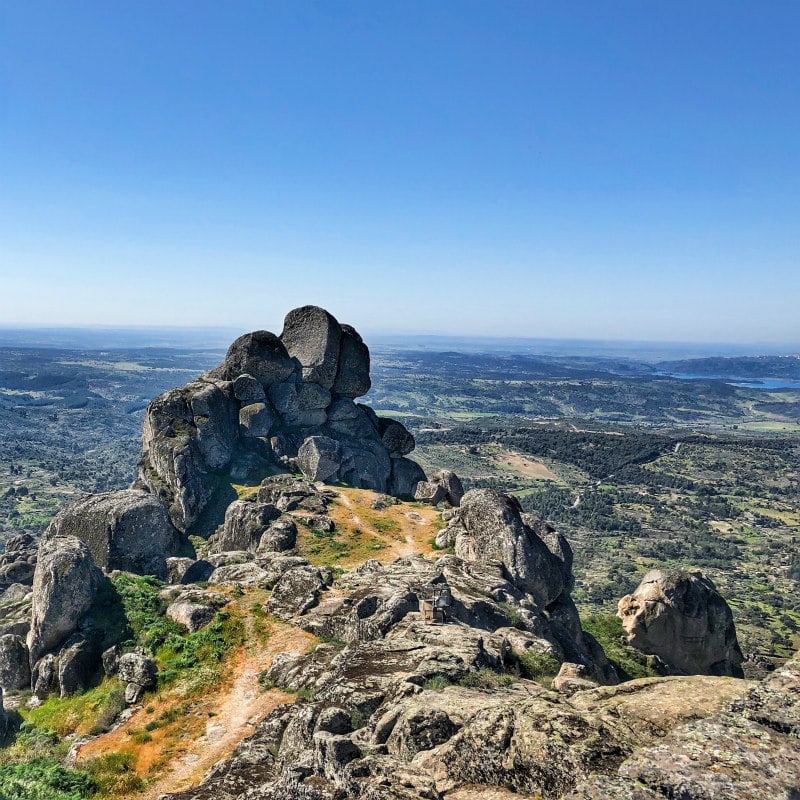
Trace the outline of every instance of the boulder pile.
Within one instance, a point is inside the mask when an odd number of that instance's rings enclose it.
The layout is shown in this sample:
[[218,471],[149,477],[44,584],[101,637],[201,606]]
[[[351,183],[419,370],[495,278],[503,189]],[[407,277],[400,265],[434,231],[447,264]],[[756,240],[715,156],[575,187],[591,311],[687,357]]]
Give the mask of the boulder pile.
[[246,334],[232,343],[223,362],[193,382],[162,394],[148,405],[143,433],[143,452],[136,485],[163,499],[175,528],[185,532],[197,522],[221,484],[228,480],[258,480],[274,472],[296,471],[313,481],[337,482],[399,496],[413,496],[418,484],[427,477],[417,463],[406,457],[415,447],[414,437],[397,421],[377,416],[371,408],[354,401],[370,389],[370,350],[352,327],[340,324],[330,313],[314,305],[289,311],[280,337],[264,330]]

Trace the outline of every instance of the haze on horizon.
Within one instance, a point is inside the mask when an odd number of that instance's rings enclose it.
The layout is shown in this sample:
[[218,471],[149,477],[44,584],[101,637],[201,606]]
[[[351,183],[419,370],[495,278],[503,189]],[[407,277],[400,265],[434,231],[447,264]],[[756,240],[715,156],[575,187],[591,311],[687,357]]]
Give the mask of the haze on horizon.
[[38,0],[0,6],[0,181],[0,321],[3,325],[220,326],[242,330],[274,326],[291,307],[316,302],[362,331],[610,340],[795,343],[800,340],[800,107],[795,90],[800,80],[800,7],[796,3],[474,2],[311,2],[79,3]]

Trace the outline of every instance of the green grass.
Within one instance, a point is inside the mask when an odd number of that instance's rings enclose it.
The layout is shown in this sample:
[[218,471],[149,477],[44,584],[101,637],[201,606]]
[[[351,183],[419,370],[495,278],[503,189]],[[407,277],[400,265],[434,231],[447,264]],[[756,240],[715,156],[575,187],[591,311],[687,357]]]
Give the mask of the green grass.
[[550,682],[558,674],[561,664],[551,653],[541,653],[531,649],[519,656],[520,667],[524,677],[549,686]]
[[62,698],[55,696],[50,697],[37,708],[19,710],[23,720],[40,730],[53,732],[61,737],[77,732],[86,733],[92,732],[97,733],[108,729],[116,716],[124,707],[124,691],[116,678],[105,678],[99,685],[85,692]]
[[508,674],[494,672],[492,669],[484,668],[474,672],[470,672],[458,681],[459,685],[470,688],[486,691],[491,691],[496,690],[510,686],[518,680],[516,676]]
[[195,694],[208,686],[219,682],[221,675],[219,667],[232,650],[245,643],[246,637],[245,625],[240,615],[227,611],[220,611],[206,627],[194,633],[172,634],[167,637],[163,644],[156,652],[156,657],[159,667],[159,683],[162,687],[170,685],[181,679],[185,695]]
[[443,675],[436,675],[426,680],[423,685],[423,689],[433,691],[440,691],[452,683]]
[[645,677],[650,677],[658,675],[647,664],[645,658],[636,651],[625,644],[626,636],[620,619],[611,613],[594,613],[581,618],[582,628],[593,636],[600,644],[622,681]]

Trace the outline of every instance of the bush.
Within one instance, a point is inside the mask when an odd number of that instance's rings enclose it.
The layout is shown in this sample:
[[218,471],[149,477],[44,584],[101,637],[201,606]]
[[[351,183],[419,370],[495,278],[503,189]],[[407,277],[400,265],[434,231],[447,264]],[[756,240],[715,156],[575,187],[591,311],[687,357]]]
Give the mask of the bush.
[[93,777],[84,772],[64,768],[54,759],[42,758],[19,764],[6,764],[0,767],[0,797],[12,798],[16,800],[80,800],[91,797],[99,787]]
[[440,691],[450,684],[450,683],[446,677],[442,675],[436,675],[426,680],[422,689],[434,691]]
[[561,665],[557,658],[552,654],[547,652],[540,652],[530,649],[518,657],[523,676],[535,681],[546,681],[555,677],[558,673]]
[[495,690],[506,687],[517,681],[516,677],[512,675],[501,673],[497,673],[487,668],[469,673],[459,680],[459,684],[466,687],[488,691]]
[[590,614],[581,620],[582,628],[597,640],[602,647],[607,657],[615,669],[621,681],[628,681],[636,678],[657,676],[656,672],[649,667],[644,656],[626,644],[627,638],[620,619],[616,615],[608,613]]
[[145,782],[136,774],[134,756],[129,753],[110,752],[85,764],[87,771],[94,779],[100,791],[112,797],[122,798],[145,788]]

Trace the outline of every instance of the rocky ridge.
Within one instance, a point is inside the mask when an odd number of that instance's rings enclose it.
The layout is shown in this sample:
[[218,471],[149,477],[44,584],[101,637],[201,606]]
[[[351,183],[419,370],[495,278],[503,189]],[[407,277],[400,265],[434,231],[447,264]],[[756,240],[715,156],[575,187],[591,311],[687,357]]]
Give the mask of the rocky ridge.
[[[546,798],[755,797],[759,781],[778,797],[798,797],[800,770],[796,757],[800,679],[797,661],[746,694],[746,684],[731,677],[673,678],[638,681],[621,685],[601,646],[583,629],[571,595],[574,583],[570,543],[545,521],[523,512],[515,498],[485,488],[465,493],[457,476],[444,470],[428,478],[408,456],[415,443],[403,426],[353,401],[369,389],[369,352],[357,332],[312,305],[289,313],[280,337],[261,330],[234,341],[221,366],[151,402],[145,419],[140,477],[132,490],[83,498],[56,516],[33,554],[31,542],[15,542],[8,554],[0,633],[0,686],[10,690],[32,689],[31,703],[84,690],[100,669],[123,682],[130,715],[159,678],[154,653],[117,643],[102,652],[98,608],[119,570],[161,577],[164,614],[188,632],[202,631],[236,597],[258,592],[263,612],[318,641],[312,650],[278,652],[261,681],[297,698],[272,710],[231,755],[213,767],[198,787],[170,795],[173,800],[314,798],[460,798],[489,791]],[[674,671],[738,675],[741,661],[728,607],[702,575],[653,573],[619,605],[633,644],[671,664]],[[323,483],[341,482],[376,492],[370,508],[386,509],[396,494],[445,508],[446,524],[435,537],[440,552],[367,561],[341,574],[297,547],[301,536],[331,536],[337,531],[335,506],[348,498]],[[212,512],[220,516],[198,559],[184,536]],[[254,487],[241,500],[225,494],[233,482],[246,480]],[[705,773],[722,746],[724,769]]]

